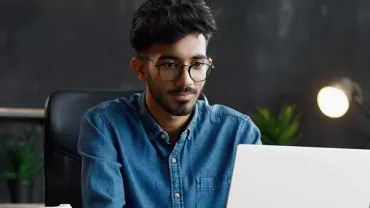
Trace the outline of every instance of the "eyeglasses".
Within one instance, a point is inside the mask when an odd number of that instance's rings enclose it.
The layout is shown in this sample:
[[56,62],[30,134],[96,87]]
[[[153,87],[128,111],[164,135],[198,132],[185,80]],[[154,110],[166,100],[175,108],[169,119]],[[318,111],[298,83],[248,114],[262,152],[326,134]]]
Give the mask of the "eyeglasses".
[[145,56],[139,56],[140,59],[145,60],[152,62],[157,69],[162,80],[167,81],[175,81],[180,78],[183,72],[183,68],[184,66],[188,66],[188,72],[191,78],[196,82],[201,82],[206,80],[210,75],[215,66],[211,65],[209,59],[207,59],[207,63],[199,61],[189,65],[184,65],[173,62],[169,62],[158,64],[147,57]]

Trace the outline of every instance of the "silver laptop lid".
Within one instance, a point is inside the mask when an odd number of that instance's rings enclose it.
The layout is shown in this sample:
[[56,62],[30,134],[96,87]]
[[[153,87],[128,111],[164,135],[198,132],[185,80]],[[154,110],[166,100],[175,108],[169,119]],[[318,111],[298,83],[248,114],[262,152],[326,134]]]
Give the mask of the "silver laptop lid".
[[273,208],[366,208],[370,207],[370,150],[322,148],[251,145],[239,145],[236,156],[227,207],[230,208]]

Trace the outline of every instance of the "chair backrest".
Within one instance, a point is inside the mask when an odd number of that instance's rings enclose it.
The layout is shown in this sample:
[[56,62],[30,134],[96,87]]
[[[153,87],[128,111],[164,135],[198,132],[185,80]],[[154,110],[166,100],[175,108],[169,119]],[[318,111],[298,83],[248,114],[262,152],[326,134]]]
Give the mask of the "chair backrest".
[[[81,159],[77,149],[77,145],[79,134],[80,122],[84,113],[90,108],[97,105],[102,102],[120,97],[129,97],[133,94],[143,92],[143,90],[139,91],[102,90],[59,90],[54,93],[47,99],[45,112],[44,133],[45,131],[44,148],[45,167],[44,171],[45,177],[45,206],[54,206],[62,204],[70,204],[74,208],[82,207],[81,200],[81,184],[80,179]],[[208,103],[207,98],[202,94],[199,99],[204,100]]]

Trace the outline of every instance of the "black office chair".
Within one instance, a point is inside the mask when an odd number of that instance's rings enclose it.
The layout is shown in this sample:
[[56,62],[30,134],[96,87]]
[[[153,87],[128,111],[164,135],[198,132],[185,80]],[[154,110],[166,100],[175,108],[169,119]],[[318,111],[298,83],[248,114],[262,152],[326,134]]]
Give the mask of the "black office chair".
[[[74,208],[82,207],[81,196],[81,182],[80,178],[81,160],[77,150],[77,143],[79,135],[80,122],[83,115],[88,109],[102,102],[120,97],[129,97],[135,93],[144,91],[137,91],[101,90],[59,90],[54,93],[48,98],[46,103],[44,128],[45,136],[44,148],[45,168],[44,172],[45,176],[45,206],[55,206],[61,204],[69,204]],[[207,98],[202,94],[199,99],[205,100],[208,104]]]

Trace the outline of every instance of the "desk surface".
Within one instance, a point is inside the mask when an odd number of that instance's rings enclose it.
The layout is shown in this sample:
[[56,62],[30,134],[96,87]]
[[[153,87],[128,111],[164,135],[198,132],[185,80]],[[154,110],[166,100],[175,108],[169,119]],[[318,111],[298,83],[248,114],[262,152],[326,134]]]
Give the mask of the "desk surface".
[[0,208],[36,208],[43,207],[46,205],[42,204],[1,204],[0,202]]

